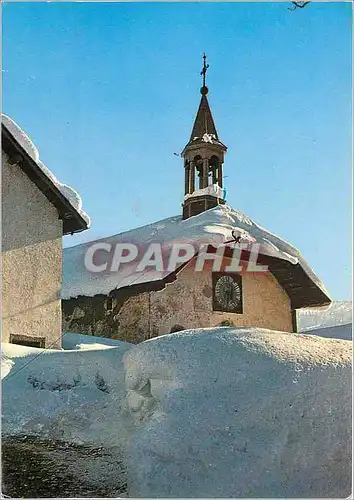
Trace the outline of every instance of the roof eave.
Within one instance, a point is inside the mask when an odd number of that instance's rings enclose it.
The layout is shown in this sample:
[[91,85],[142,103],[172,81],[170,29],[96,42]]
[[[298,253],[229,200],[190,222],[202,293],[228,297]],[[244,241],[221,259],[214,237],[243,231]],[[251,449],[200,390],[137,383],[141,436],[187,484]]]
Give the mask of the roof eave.
[[272,257],[266,257],[270,271],[287,294],[290,300],[292,309],[299,309],[309,307],[316,307],[329,305],[332,301],[328,295],[306,272],[300,263],[294,264],[283,259],[279,259]]
[[216,151],[220,151],[220,148],[223,152],[227,153],[227,147],[220,141],[215,142],[211,142],[211,143],[199,140],[195,140],[193,141],[189,141],[184,148],[181,153],[182,158],[186,153],[186,152],[196,150],[200,150],[201,147],[205,146],[208,150],[213,149]]
[[[290,304],[292,310],[310,307],[322,307],[330,304],[332,301],[328,295],[311,279],[300,264],[293,264],[286,260],[261,254],[257,263],[268,265],[269,271],[272,274],[289,298]],[[192,258],[161,279],[143,282],[130,285],[120,288],[112,289],[109,294],[117,298],[127,294],[136,294],[151,291],[160,291],[164,289],[166,285],[175,281],[180,271],[194,259],[196,254]],[[209,245],[207,252],[217,251],[213,245]],[[246,259],[249,258],[249,252],[243,251]],[[226,256],[229,252],[228,247],[226,247]]]
[[59,217],[63,222],[63,235],[71,234],[83,231],[88,228],[88,223],[74,207],[70,203],[60,191],[56,185],[49,179],[35,161],[18,142],[4,124],[2,124],[2,149],[9,157],[16,160],[15,162],[29,178],[55,207],[58,211]]

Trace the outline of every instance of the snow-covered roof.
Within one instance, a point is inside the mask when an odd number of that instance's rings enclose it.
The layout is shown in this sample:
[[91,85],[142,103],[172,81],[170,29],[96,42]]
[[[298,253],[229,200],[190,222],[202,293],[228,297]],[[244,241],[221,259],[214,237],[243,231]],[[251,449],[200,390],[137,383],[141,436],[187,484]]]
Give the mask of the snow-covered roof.
[[[32,174],[33,167],[47,179],[51,187],[49,199],[57,207],[56,201],[60,206],[60,202],[66,201],[71,213],[65,212],[64,224],[68,228],[67,232],[64,227],[64,234],[79,231],[86,229],[90,226],[90,219],[82,207],[82,200],[79,194],[71,187],[60,182],[55,176],[43,163],[40,159],[39,152],[37,148],[32,141],[16,122],[6,115],[2,114],[2,127],[4,133],[4,128],[10,134],[13,139],[12,144],[13,146],[15,141],[25,154],[29,160]],[[75,224],[73,221],[73,212],[77,215]],[[36,174],[33,178],[37,180],[38,176]],[[70,223],[65,220],[66,219],[71,219]],[[38,182],[38,187],[41,188],[40,182]],[[3,149],[5,146],[3,141]]]
[[[260,253],[278,262],[283,263],[282,270],[286,267],[286,273],[294,271],[303,279],[305,288],[304,295],[310,288],[316,295],[317,305],[330,303],[328,293],[320,280],[308,265],[297,249],[277,236],[266,230],[240,211],[236,210],[225,204],[216,207],[184,221],[181,216],[172,217],[133,230],[95,241],[64,249],[63,254],[63,275],[62,298],[66,299],[79,296],[94,296],[98,294],[107,294],[115,289],[164,279],[172,273],[168,270],[160,271],[148,268],[144,271],[137,271],[138,261],[123,265],[117,273],[109,270],[95,274],[88,272],[84,263],[86,251],[95,243],[104,242],[114,246],[118,243],[132,243],[140,247],[146,247],[150,244],[160,242],[167,253],[174,243],[183,243],[208,244],[216,246],[232,240],[232,234],[240,237],[240,242],[255,242],[260,244]],[[300,300],[296,307],[304,307],[308,305],[316,305],[313,297],[312,301]],[[295,282],[299,278],[294,275]]]

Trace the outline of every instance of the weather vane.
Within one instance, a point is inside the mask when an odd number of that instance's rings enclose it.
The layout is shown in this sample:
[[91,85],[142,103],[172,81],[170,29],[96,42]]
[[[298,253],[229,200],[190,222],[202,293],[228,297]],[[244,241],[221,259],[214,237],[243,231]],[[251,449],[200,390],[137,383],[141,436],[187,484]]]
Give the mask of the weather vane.
[[209,64],[206,64],[206,55],[204,52],[203,57],[204,62],[203,64],[203,68],[200,74],[203,76],[203,87],[206,87],[206,74],[208,67],[209,69]]

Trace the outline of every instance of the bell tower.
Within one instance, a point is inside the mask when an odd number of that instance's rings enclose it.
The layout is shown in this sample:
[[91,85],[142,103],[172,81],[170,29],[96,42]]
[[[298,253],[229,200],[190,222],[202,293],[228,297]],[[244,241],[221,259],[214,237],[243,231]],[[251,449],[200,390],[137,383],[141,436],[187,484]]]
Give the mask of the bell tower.
[[219,139],[207,98],[208,88],[206,85],[206,74],[209,64],[206,64],[206,57],[204,53],[203,58],[204,62],[201,74],[203,77],[203,85],[200,90],[202,96],[189,141],[180,155],[184,158],[185,180],[185,195],[183,205],[183,220],[196,215],[225,202],[223,198],[223,181],[222,174],[224,159],[227,148]]

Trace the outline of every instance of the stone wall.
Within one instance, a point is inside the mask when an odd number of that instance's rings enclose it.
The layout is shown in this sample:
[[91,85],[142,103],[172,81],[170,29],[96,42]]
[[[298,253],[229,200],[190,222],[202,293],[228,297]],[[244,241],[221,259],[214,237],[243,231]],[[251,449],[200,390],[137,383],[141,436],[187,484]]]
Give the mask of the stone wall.
[[168,284],[160,291],[149,291],[142,287],[114,291],[109,299],[103,295],[92,297],[79,297],[75,299],[63,300],[63,331],[69,331],[109,337],[138,343],[146,339],[170,332],[177,325],[187,328],[199,328],[214,327],[224,321],[229,321],[238,326],[253,326],[292,332],[292,317],[290,299],[270,272],[246,273],[242,277],[243,295],[243,314],[239,314],[213,311],[212,296],[212,271],[210,266],[206,266],[204,271],[195,273],[194,264],[192,260],[177,276],[176,280]]
[[239,314],[213,311],[212,298],[212,271],[209,265],[204,272],[195,273],[193,261],[187,267],[182,270],[175,282],[167,285],[165,290],[151,293],[151,311],[152,325],[151,329],[154,336],[169,332],[173,325],[180,324],[186,328],[207,327],[215,326],[228,319],[237,326],[255,326],[288,332],[292,331],[292,324],[290,300],[271,273],[245,273],[242,278],[243,298],[243,314]]
[[[118,339],[134,343],[138,343],[150,338],[149,332],[150,330],[149,325],[150,319],[149,312],[150,292],[143,292],[131,296],[125,297],[123,301],[116,298],[109,299],[103,295],[97,295],[93,297],[85,297],[81,296],[77,298],[62,301],[62,315],[63,332],[74,332]],[[111,308],[107,308],[109,301],[113,304]]]
[[61,344],[61,307],[60,296],[62,269],[62,221],[58,219],[57,211],[44,195],[29,179],[17,165],[10,165],[6,155],[2,155],[2,278],[3,282],[2,301],[2,340],[6,342],[15,336],[22,336],[22,339],[41,338],[46,347],[60,348]]

